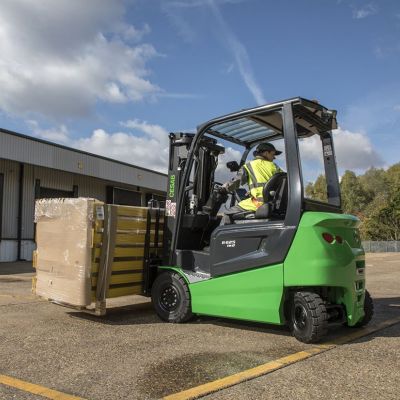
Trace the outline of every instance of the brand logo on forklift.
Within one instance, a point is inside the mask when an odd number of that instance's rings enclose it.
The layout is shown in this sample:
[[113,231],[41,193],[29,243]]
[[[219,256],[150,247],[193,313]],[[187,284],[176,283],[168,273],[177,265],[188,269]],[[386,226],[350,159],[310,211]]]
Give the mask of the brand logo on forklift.
[[236,241],[234,240],[229,240],[227,241],[222,241],[222,245],[228,247],[228,248],[232,248],[236,246]]
[[169,186],[169,192],[168,196],[170,197],[174,197],[175,189],[175,175],[171,175],[170,177]]

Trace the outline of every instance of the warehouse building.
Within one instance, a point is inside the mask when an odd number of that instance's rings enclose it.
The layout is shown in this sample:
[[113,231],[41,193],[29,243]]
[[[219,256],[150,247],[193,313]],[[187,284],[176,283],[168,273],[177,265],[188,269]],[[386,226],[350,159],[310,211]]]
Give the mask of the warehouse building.
[[164,200],[167,183],[167,175],[161,173],[67,147],[6,130],[0,128],[0,261],[31,260],[35,244],[34,208],[35,200],[42,198],[73,197],[91,197],[112,204],[146,206],[150,199]]

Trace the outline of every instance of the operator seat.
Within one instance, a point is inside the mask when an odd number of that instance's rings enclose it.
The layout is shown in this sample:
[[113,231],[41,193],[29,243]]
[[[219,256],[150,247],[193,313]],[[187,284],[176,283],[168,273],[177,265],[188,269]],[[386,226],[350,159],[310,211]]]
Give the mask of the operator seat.
[[288,190],[287,179],[287,174],[284,172],[278,172],[266,183],[263,189],[263,197],[264,203],[255,211],[246,211],[240,212],[230,215],[230,218],[233,223],[236,221],[243,221],[258,219],[266,219],[272,216],[280,216],[285,214],[287,205]]

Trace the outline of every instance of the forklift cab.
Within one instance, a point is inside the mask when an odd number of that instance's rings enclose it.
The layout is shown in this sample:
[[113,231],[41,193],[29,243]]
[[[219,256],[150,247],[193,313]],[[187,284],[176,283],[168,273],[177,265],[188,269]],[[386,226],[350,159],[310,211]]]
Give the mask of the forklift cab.
[[[170,133],[170,152],[166,208],[165,257],[163,262],[167,265],[174,265],[185,271],[190,279],[205,279],[247,270],[264,265],[282,263],[287,254],[303,212],[313,210],[340,213],[340,193],[331,130],[337,128],[336,111],[327,109],[316,102],[299,98],[284,101],[242,111],[214,119],[199,126],[196,134]],[[221,226],[220,208],[228,199],[221,189],[221,183],[215,182],[215,173],[219,157],[226,149],[218,142],[222,140],[241,150],[242,156],[239,163],[231,162],[227,165],[232,171],[244,166],[249,155],[259,143],[281,141],[284,145],[287,172],[275,175],[264,188],[264,205],[254,213],[247,212],[232,216],[232,224]],[[320,142],[327,184],[327,204],[304,199],[303,182],[299,149],[299,140],[305,140],[315,135]],[[231,205],[240,197],[237,193],[233,193]]]

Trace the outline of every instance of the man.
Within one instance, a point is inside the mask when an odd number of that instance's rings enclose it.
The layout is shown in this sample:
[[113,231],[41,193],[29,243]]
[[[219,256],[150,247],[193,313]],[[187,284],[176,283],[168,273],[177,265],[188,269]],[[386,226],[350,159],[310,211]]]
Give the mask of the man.
[[253,153],[255,159],[245,164],[239,171],[236,177],[231,181],[224,184],[223,188],[228,192],[238,189],[238,187],[247,183],[249,187],[250,197],[240,202],[225,212],[223,223],[228,225],[231,221],[231,216],[239,212],[246,211],[256,211],[263,203],[263,189],[265,185],[272,177],[276,173],[282,171],[273,161],[278,154],[279,156],[282,152],[275,149],[275,147],[270,143],[266,142],[258,145],[256,149]]

